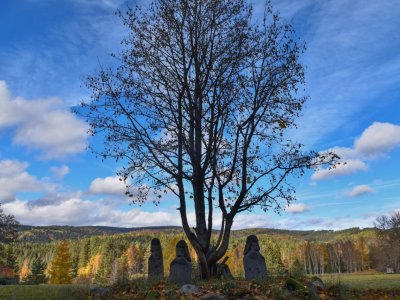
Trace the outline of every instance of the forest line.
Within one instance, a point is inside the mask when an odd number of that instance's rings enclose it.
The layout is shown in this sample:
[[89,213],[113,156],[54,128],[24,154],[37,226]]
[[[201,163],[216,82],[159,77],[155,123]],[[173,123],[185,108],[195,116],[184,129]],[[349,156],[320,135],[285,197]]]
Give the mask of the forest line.
[[[3,271],[2,277],[18,277],[20,283],[38,283],[42,282],[59,283],[87,283],[110,284],[129,279],[146,276],[150,251],[150,240],[155,237],[160,239],[163,251],[165,277],[168,273],[170,262],[174,259],[176,242],[184,238],[184,234],[177,229],[168,230],[147,230],[113,235],[88,237],[84,238],[60,241],[38,242],[17,242],[1,246]],[[368,229],[362,230],[355,228],[339,232],[318,231],[306,233],[302,236],[301,232],[279,231],[273,233],[255,229],[234,232],[226,256],[229,256],[227,263],[234,277],[243,277],[243,254],[246,236],[250,233],[257,234],[260,243],[261,253],[265,258],[269,275],[284,275],[342,273],[351,273],[369,270],[385,271],[388,266],[395,271],[399,270],[399,257],[392,254],[395,245],[388,244],[388,240],[379,234],[377,229]],[[188,247],[193,261],[193,274],[198,274],[194,248]]]

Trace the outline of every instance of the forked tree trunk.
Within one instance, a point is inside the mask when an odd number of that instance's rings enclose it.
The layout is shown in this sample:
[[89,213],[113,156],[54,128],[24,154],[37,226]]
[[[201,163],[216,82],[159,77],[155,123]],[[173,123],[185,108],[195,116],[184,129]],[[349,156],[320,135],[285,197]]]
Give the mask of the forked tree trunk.
[[[217,266],[218,261],[222,259],[227,252],[230,238],[231,229],[233,222],[233,217],[230,216],[226,218],[225,222],[226,224],[222,233],[220,231],[221,236],[221,240],[219,244],[215,245],[211,245],[211,236],[209,235],[207,230],[203,231],[195,230],[196,234],[191,231],[188,225],[186,217],[186,214],[182,215],[181,211],[181,219],[185,218],[186,222],[183,222],[184,226],[184,231],[190,243],[194,249],[197,255],[198,263],[200,268],[199,273],[201,279],[206,280],[212,277],[216,276]],[[200,241],[204,241],[209,246],[206,248],[202,248],[200,242]]]

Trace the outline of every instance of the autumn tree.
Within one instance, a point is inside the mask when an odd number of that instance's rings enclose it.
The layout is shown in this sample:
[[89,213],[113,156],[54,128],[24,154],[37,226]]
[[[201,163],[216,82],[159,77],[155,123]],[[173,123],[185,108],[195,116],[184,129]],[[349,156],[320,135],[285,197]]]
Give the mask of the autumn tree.
[[179,240],[183,238],[179,235],[175,235],[169,239],[167,244],[163,249],[163,258],[164,270],[166,274],[168,274],[170,270],[170,266],[171,262],[175,259],[176,255],[176,246]]
[[29,267],[30,263],[29,259],[24,259],[22,266],[19,273],[19,278],[20,282],[24,282],[27,281],[28,277],[30,273],[30,269]]
[[232,273],[240,277],[244,277],[243,256],[244,249],[240,242],[236,245],[226,252],[226,257],[228,257],[227,264]]
[[68,242],[62,240],[57,246],[52,259],[50,263],[50,267],[49,274],[51,284],[67,284],[72,283],[71,270],[72,264],[69,246]]
[[99,254],[95,254],[95,255],[91,257],[87,265],[84,267],[78,269],[78,278],[86,282],[87,280],[92,281],[95,277],[99,268],[100,263],[101,259],[101,255]]
[[143,252],[138,244],[137,245],[136,243],[129,246],[126,252],[126,256],[128,267],[128,272],[130,275],[134,275],[143,273],[144,267],[144,257]]
[[[202,278],[212,277],[216,264],[226,253],[234,219],[240,213],[254,209],[279,211],[294,200],[294,189],[287,178],[293,175],[302,175],[306,169],[321,165],[331,165],[338,157],[331,153],[305,152],[298,141],[290,141],[285,133],[296,126],[296,122],[306,98],[298,93],[304,83],[304,68],[299,59],[305,48],[303,43],[297,40],[291,26],[281,22],[279,15],[266,3],[263,17],[256,21],[250,0],[156,0],[145,10],[138,6],[119,13],[130,34],[122,41],[125,48],[122,52],[114,55],[120,64],[115,68],[103,69],[97,74],[86,79],[93,96],[77,112],[86,118],[91,126],[91,133],[105,139],[104,147],[92,150],[104,159],[113,158],[125,164],[118,174],[124,179],[128,189],[127,193],[136,204],[151,199],[157,204],[167,192],[177,196],[182,225],[188,240],[195,250],[200,264]],[[215,243],[210,242],[216,214],[220,214],[222,218],[218,237]],[[187,217],[188,205],[194,205],[195,223],[192,228]]]

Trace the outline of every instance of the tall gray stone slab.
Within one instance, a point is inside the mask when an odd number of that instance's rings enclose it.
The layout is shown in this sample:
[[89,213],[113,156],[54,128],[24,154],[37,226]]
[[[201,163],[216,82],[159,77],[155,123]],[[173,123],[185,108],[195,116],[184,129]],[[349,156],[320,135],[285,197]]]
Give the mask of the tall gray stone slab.
[[245,277],[246,280],[252,280],[254,279],[259,280],[266,279],[268,275],[267,273],[267,269],[265,261],[265,258],[261,255],[260,250],[258,239],[255,235],[251,235],[247,237],[244,253],[243,264],[244,265]]
[[191,282],[192,272],[192,267],[190,255],[187,244],[184,240],[180,240],[176,246],[176,258],[171,262],[170,267],[170,271],[169,280],[174,283],[182,285],[183,284],[187,284]]
[[148,278],[151,279],[159,279],[163,277],[164,275],[163,257],[161,244],[159,239],[155,238],[151,240],[151,254],[148,260]]

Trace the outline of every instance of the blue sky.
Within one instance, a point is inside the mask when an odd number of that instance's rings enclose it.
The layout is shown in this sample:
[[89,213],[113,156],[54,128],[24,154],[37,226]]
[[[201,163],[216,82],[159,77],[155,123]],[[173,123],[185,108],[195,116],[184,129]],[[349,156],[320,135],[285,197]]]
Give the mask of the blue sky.
[[[101,0],[5,0],[0,3],[0,200],[6,212],[14,214],[21,223],[37,225],[102,225],[130,227],[156,225],[179,225],[179,217],[176,210],[178,203],[172,196],[167,196],[158,208],[149,203],[142,206],[129,206],[129,200],[123,197],[123,186],[115,175],[119,166],[110,161],[103,163],[86,150],[88,125],[70,112],[70,108],[90,95],[83,85],[83,77],[95,73],[100,64],[106,66],[114,63],[108,54],[119,50],[119,41],[127,33],[114,13],[115,9],[127,6],[123,1]],[[356,226],[370,227],[377,216],[400,210],[400,30],[400,11],[396,0],[334,0],[329,1],[305,0],[274,0],[273,5],[281,14],[284,20],[294,25],[297,34],[307,43],[307,51],[302,58],[307,68],[305,89],[310,98],[298,123],[299,129],[287,134],[305,144],[307,148],[321,151],[333,148],[348,164],[332,171],[315,169],[296,182],[298,200],[279,215],[256,211],[238,216],[234,228],[263,227],[298,229],[338,229]],[[256,15],[262,11],[261,1],[254,1]],[[192,222],[194,217],[192,211],[188,216]]]

